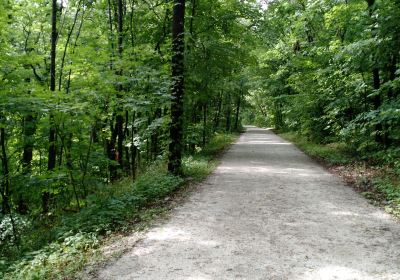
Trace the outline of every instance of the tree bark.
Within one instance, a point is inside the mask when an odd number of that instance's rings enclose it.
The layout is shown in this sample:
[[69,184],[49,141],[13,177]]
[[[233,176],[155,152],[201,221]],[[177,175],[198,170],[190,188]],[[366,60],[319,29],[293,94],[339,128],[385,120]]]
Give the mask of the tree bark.
[[214,120],[214,132],[218,130],[220,122],[220,118],[222,106],[222,96],[223,95],[219,94],[217,99],[217,108]]
[[234,130],[237,131],[239,126],[239,118],[240,114],[241,98],[241,93],[238,97],[236,107],[236,113],[235,117]]
[[172,91],[171,115],[170,136],[171,141],[169,147],[169,153],[168,170],[174,174],[179,174],[181,171],[181,161],[183,145],[183,107],[184,85],[184,52],[185,48],[184,43],[184,30],[185,8],[185,0],[174,0],[172,34],[172,78],[173,82]]
[[[52,27],[51,38],[51,55],[50,70],[50,91],[54,92],[56,88],[56,52],[58,32],[57,31],[57,14],[58,10],[57,5],[57,0],[52,0],[52,16],[51,23]],[[50,125],[49,136],[48,159],[48,165],[47,169],[50,171],[54,169],[56,165],[56,131],[53,114],[50,114],[49,119]],[[49,210],[49,205],[50,195],[48,191],[44,191],[42,195],[42,211],[46,214]]]
[[2,173],[3,177],[1,182],[2,190],[1,188],[2,204],[2,213],[5,214],[9,214],[11,210],[10,208],[9,199],[10,192],[9,179],[9,173],[8,160],[6,148],[6,141],[5,139],[6,137],[4,128],[0,128],[0,142],[1,152],[0,156],[2,163]]
[[[122,170],[123,166],[123,158],[124,150],[123,146],[124,134],[124,118],[121,107],[118,105],[116,111],[114,111],[115,119],[115,126],[113,127],[113,119],[110,124],[112,133],[111,138],[107,144],[107,153],[110,160],[117,161],[118,165],[117,168]],[[117,0],[117,9],[116,13],[117,21],[117,52],[120,60],[122,60],[123,52],[123,19],[124,5],[123,0]],[[110,177],[111,181],[115,181],[118,177],[116,166],[110,165],[109,169],[110,173]],[[122,97],[123,86],[118,83],[117,88],[118,93],[117,95],[118,99]],[[115,71],[118,76],[122,76],[123,72],[122,68],[120,68]],[[112,34],[112,24],[110,21],[110,31]],[[109,12],[109,20],[111,20],[111,12]],[[112,60],[110,66],[112,69]],[[108,9],[111,10],[111,5]]]
[[206,101],[203,105],[203,123],[202,140],[202,146],[205,147],[207,140],[207,112],[208,104]]
[[226,116],[225,131],[227,132],[231,131],[231,97],[229,93],[227,96],[226,112]]
[[[374,65],[372,71],[373,83],[373,87],[375,91],[379,90],[381,85],[380,78],[380,73],[379,68],[377,64],[377,59],[378,58],[374,57]],[[377,123],[375,126],[375,141],[378,143],[386,145],[384,140],[383,129],[382,123]],[[374,110],[378,110],[382,104],[382,98],[380,92],[376,93],[372,99],[372,102]],[[373,19],[375,0],[367,0],[368,8],[368,12],[371,19]],[[372,28],[371,33],[372,31],[372,36],[373,38],[376,32],[375,29],[377,28]]]
[[[57,30],[57,0],[52,0],[52,21],[51,44],[51,53],[50,76],[50,91],[54,92],[56,88],[56,50],[58,33]],[[55,144],[56,138],[56,133],[54,121],[54,116],[50,114],[50,128],[49,137],[48,160],[48,170],[54,170],[56,163],[56,148]]]

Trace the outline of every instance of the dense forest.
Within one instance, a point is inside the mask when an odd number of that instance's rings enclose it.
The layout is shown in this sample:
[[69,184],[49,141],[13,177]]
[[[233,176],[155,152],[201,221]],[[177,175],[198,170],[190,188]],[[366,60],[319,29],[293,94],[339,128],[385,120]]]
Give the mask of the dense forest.
[[400,0],[273,0],[269,1],[243,0],[0,0],[0,9],[0,259],[0,270],[18,270],[40,278],[50,272],[37,269],[36,257],[59,250],[76,240],[74,250],[95,246],[97,237],[114,228],[138,208],[146,207],[184,183],[182,178],[195,177],[195,155],[212,151],[232,133],[242,130],[242,123],[273,127],[279,132],[292,131],[317,144],[342,143],[348,152],[367,162],[387,166],[400,173],[400,81],[399,77],[400,43]]
[[400,1],[359,1],[270,1],[267,11],[264,15],[260,39],[263,43],[257,54],[259,61],[257,85],[251,96],[251,101],[257,112],[251,115],[257,124],[268,124],[280,130],[296,130],[313,141],[326,143],[341,141],[346,142],[361,154],[367,157],[391,161],[400,155],[399,145],[400,131],[399,67],[400,35]]

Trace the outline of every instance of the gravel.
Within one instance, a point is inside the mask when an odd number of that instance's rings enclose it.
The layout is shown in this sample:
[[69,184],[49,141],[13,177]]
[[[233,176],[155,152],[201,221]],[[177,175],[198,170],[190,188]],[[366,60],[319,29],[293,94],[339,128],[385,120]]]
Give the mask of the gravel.
[[218,168],[190,197],[184,204],[176,208],[169,219],[149,230],[139,242],[135,242],[120,258],[97,272],[97,279],[169,279],[173,280],[244,279],[294,279],[303,280],[358,279],[363,280],[400,279],[400,225],[389,215],[371,205],[362,197],[291,144],[277,136],[270,130],[248,127],[246,131],[223,157]]

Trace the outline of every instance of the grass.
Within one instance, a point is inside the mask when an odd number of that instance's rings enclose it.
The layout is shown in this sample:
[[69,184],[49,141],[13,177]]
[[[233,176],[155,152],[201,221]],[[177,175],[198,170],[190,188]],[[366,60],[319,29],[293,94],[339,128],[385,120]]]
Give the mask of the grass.
[[339,175],[348,183],[374,204],[384,208],[386,212],[391,214],[400,219],[400,171],[396,164],[390,164],[374,166],[363,160],[344,143],[319,144],[311,142],[305,137],[292,132],[279,134],[281,137],[293,143],[304,152],[328,167],[329,170]]
[[[87,198],[86,207],[77,213],[69,214],[48,228],[48,234],[52,236],[52,242],[33,252],[29,251],[24,253],[21,257],[13,261],[0,257],[0,279],[68,279],[75,278],[86,265],[102,261],[101,247],[119,234],[145,229],[154,218],[164,214],[168,211],[168,204],[173,196],[178,193],[184,191],[187,182],[199,182],[205,179],[217,165],[219,154],[237,138],[237,134],[216,134],[206,146],[195,154],[185,156],[183,160],[183,177],[174,176],[166,172],[164,163],[156,164],[143,174],[133,183],[130,179],[126,179],[112,185],[105,185],[94,195]],[[29,232],[34,240],[41,232],[38,228],[37,232]]]
[[211,140],[204,148],[199,150],[196,154],[192,155],[186,155],[183,159],[182,169],[184,176],[198,182],[202,180],[210,174],[214,170],[217,165],[218,161],[218,155],[228,146],[234,142],[237,138],[239,134],[225,134],[216,134]]
[[307,154],[315,159],[320,160],[329,165],[341,165],[350,164],[357,160],[354,154],[348,148],[345,143],[336,143],[322,144],[314,143],[310,141],[305,137],[292,132],[285,133],[279,134],[281,137],[293,143]]

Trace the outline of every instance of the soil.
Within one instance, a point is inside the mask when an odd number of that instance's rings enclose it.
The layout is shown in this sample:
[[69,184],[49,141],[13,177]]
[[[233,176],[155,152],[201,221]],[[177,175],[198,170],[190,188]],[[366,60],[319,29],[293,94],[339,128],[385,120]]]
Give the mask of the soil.
[[248,127],[246,131],[223,157],[219,166],[213,174],[191,194],[187,200],[173,211],[169,218],[161,222],[139,238],[133,232],[132,241],[126,243],[127,248],[122,256],[96,272],[95,279],[169,279],[173,280],[194,279],[202,280],[215,279],[290,279],[303,280],[358,279],[363,280],[400,279],[400,224],[389,215],[372,205],[337,176],[333,174],[311,159],[293,145],[277,136],[270,130]]

